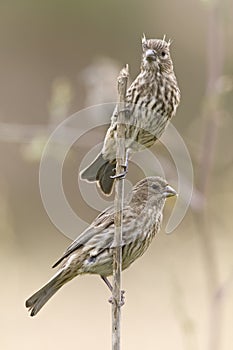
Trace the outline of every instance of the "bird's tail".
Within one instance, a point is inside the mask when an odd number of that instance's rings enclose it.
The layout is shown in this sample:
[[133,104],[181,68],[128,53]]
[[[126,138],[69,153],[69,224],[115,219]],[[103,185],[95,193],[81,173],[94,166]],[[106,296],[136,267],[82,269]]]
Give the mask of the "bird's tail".
[[110,161],[104,159],[101,153],[100,153],[92,163],[86,168],[82,171],[80,175],[81,179],[84,179],[90,182],[95,182],[96,180],[101,189],[104,193],[108,195],[111,194],[114,181],[115,180],[110,177],[114,174],[114,170],[116,165],[116,161],[114,159],[112,162],[108,162]]
[[44,305],[68,280],[63,278],[62,275],[61,277],[63,271],[58,271],[58,272],[47,284],[34,294],[27,300],[25,304],[28,309],[29,307],[30,314],[31,316],[35,316]]

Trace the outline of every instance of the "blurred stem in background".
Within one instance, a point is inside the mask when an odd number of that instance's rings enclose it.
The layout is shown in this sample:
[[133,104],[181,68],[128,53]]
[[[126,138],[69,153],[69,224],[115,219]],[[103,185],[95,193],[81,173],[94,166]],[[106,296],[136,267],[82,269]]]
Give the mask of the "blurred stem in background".
[[220,341],[222,321],[222,317],[221,308],[222,304],[218,294],[219,284],[219,278],[217,268],[216,256],[213,244],[213,236],[211,236],[211,222],[208,223],[206,201],[208,194],[208,186],[210,183],[213,168],[217,137],[220,112],[220,108],[219,104],[221,91],[218,90],[218,84],[223,74],[223,69],[225,52],[223,36],[223,23],[221,19],[221,13],[217,1],[208,2],[208,21],[207,26],[206,49],[207,72],[206,85],[206,89],[203,107],[203,135],[200,152],[199,173],[197,179],[197,187],[202,194],[202,200],[199,207],[194,213],[203,255],[208,293],[210,297],[209,310],[209,334],[207,340],[208,342],[207,349],[212,350],[220,349]]

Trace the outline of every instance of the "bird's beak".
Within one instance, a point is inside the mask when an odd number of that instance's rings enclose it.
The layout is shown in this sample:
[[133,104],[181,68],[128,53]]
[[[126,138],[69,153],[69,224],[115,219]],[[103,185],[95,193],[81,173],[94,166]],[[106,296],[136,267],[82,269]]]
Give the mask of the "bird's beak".
[[177,192],[169,185],[168,184],[165,188],[164,193],[166,197],[168,197],[177,196]]
[[156,61],[156,53],[155,51],[151,49],[147,49],[145,53],[146,59],[149,61]]

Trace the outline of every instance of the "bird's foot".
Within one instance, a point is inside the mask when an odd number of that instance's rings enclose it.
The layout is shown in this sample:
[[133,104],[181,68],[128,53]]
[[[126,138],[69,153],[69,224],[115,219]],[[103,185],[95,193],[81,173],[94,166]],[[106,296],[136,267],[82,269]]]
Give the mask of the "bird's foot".
[[[118,178],[116,179],[124,179],[126,176],[128,172],[128,164],[129,154],[129,150],[126,150],[126,155],[125,164],[122,164],[121,167],[123,168],[123,172],[119,174],[116,174],[109,177],[113,179],[114,179]],[[116,168],[114,168],[113,171],[116,171]]]
[[[125,292],[124,290],[121,290],[121,297],[119,306],[122,307],[125,303],[125,294],[124,296]],[[113,304],[114,302],[114,300],[112,296],[111,296],[108,301],[109,301],[109,303]]]
[[128,108],[126,107],[121,109],[117,112],[120,113],[124,113],[125,117],[128,118],[129,118],[130,114],[131,116],[131,112],[130,108]]
[[[124,169],[122,173],[118,174],[117,174],[110,176],[110,178],[115,179],[124,179],[126,176],[128,172],[128,165],[122,165],[123,169]],[[113,171],[116,171],[116,168],[114,168]]]

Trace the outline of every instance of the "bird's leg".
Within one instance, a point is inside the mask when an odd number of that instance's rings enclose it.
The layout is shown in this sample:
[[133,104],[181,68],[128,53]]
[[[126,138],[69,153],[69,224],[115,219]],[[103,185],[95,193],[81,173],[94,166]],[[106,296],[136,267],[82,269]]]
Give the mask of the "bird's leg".
[[[124,179],[126,176],[128,172],[128,165],[129,153],[129,149],[127,149],[126,152],[125,164],[121,164],[121,165],[124,169],[122,173],[115,175],[109,176],[113,179],[117,179],[116,178],[120,179]],[[115,167],[114,170],[115,172]]]
[[[111,292],[113,291],[113,288],[110,282],[107,278],[107,277],[101,275],[100,278],[101,276],[101,278],[105,283]],[[123,306],[125,303],[125,295],[124,297],[125,291],[123,290],[121,290],[121,297],[120,306]],[[113,303],[113,299],[112,297],[108,300],[111,304]]]
[[107,278],[107,277],[101,275],[100,278],[101,276],[101,278],[105,283],[111,292],[112,292],[113,288],[110,282]]

